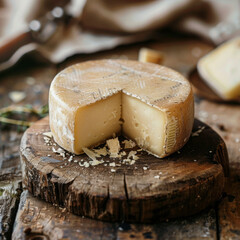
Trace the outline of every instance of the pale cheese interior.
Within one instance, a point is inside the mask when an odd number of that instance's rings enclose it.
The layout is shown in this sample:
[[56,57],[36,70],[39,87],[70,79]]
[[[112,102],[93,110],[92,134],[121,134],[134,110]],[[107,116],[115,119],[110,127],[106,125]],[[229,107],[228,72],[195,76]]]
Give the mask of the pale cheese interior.
[[122,94],[122,106],[123,104],[122,113],[122,117],[124,121],[123,126],[123,134],[127,137],[133,140],[141,147],[156,155],[160,156],[163,152],[166,124],[166,114],[156,108],[152,107],[138,99],[125,94]]
[[237,39],[224,44],[204,57],[199,61],[198,68],[200,72],[203,76],[205,81],[221,96],[226,99],[232,99],[236,98],[240,96],[240,69],[239,65],[240,61],[240,38]]
[[166,114],[158,109],[147,104],[136,98],[121,92],[119,93],[97,102],[84,107],[79,108],[76,114],[75,125],[75,153],[82,153],[82,148],[96,146],[113,136],[113,134],[118,134],[122,132],[123,135],[135,141],[139,146],[155,155],[160,156],[164,153],[164,140],[166,135],[165,131],[166,127]]
[[83,147],[95,146],[112,137],[114,132],[116,134],[121,132],[121,126],[119,120],[121,117],[121,93],[119,93],[102,100],[92,104],[79,108],[76,114],[75,119],[75,129],[74,133],[75,137],[75,153],[81,153]]

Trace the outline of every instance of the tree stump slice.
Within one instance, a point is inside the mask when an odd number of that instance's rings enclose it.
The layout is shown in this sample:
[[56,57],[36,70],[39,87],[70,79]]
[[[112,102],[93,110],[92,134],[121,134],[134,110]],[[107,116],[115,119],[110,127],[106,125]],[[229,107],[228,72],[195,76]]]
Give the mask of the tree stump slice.
[[[195,214],[212,204],[220,198],[224,187],[225,178],[228,174],[228,156],[225,144],[219,135],[208,126],[195,118],[193,134],[186,145],[179,152],[160,160],[144,151],[138,152],[139,159],[132,165],[125,165],[110,167],[108,161],[117,163],[119,161],[106,157],[102,158],[108,165],[101,164],[96,166],[81,167],[78,162],[90,160],[86,154],[74,156],[74,160],[70,162],[51,150],[59,147],[52,141],[54,146],[49,146],[45,143],[43,132],[50,132],[48,116],[32,125],[24,134],[21,142],[20,151],[23,174],[23,182],[25,186],[33,195],[53,204],[63,207],[74,214],[101,220],[114,222],[119,221],[148,223]],[[203,129],[198,134],[199,129]]]

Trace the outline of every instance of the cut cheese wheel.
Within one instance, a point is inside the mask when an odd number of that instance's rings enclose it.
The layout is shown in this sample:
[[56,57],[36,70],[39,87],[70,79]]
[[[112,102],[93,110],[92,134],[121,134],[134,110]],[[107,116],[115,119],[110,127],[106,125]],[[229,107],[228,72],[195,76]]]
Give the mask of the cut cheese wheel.
[[240,65],[239,67],[240,61],[240,36],[223,44],[199,60],[197,68],[200,75],[205,82],[222,98],[228,100],[232,100],[240,98]]
[[50,126],[55,141],[66,150],[79,154],[83,153],[83,148],[97,146],[113,136],[122,134],[128,138],[135,141],[140,147],[160,158],[164,157],[180,149],[187,141],[191,133],[194,119],[194,105],[193,96],[190,84],[182,75],[168,68],[156,64],[125,60],[100,60],[80,63],[67,68],[58,74],[54,79],[51,84],[49,96],[49,104]]

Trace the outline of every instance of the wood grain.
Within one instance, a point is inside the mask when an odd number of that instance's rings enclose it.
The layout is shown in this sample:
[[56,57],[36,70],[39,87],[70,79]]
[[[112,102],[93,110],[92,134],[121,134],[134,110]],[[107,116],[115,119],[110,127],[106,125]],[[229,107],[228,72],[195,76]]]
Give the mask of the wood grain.
[[7,180],[3,181],[0,182],[0,230],[0,239],[10,239],[12,233],[13,225],[17,211],[20,198],[20,195],[22,191],[21,184],[21,178],[12,178],[11,180]]
[[225,240],[232,239],[240,239],[240,213],[239,209],[240,203],[240,197],[239,193],[240,185],[240,126],[240,104],[232,104],[212,102],[207,100],[202,99],[201,101],[197,101],[196,106],[196,114],[198,118],[207,123],[216,131],[222,136],[227,146],[228,151],[229,155],[230,175],[225,185],[224,194],[222,201],[220,201],[217,211],[218,212],[219,234],[220,238]]
[[113,223],[94,220],[77,216],[67,212],[65,208],[59,208],[34,197],[26,191],[24,191],[21,197],[19,208],[15,223],[15,227],[12,238],[14,240],[23,240],[27,239],[37,240],[79,239],[110,240],[116,239],[121,240],[136,239],[140,240],[155,239],[167,239],[171,240],[190,239],[203,239],[208,240],[217,239],[216,229],[217,227],[215,221],[216,217],[214,209],[204,211],[199,214],[192,217],[159,223],[148,224]]
[[[17,126],[12,125],[3,129],[0,122],[0,239],[11,239],[12,231],[18,207],[21,190],[21,168],[19,156],[19,150],[20,140],[22,136],[22,132],[20,132]],[[56,68],[49,66],[45,66],[37,64],[34,65],[32,61],[26,61],[25,63],[22,61],[12,69],[0,74],[0,108],[13,104],[14,104],[9,97],[9,93],[12,91],[21,91],[26,93],[26,98],[17,104],[22,105],[30,103],[35,107],[41,106],[47,103],[47,99],[49,84],[56,72]]]
[[[48,117],[37,122],[25,132],[21,144],[21,156],[23,169],[24,183],[28,190],[34,195],[54,204],[65,207],[70,211],[78,215],[107,221],[147,222],[160,221],[169,218],[191,215],[202,210],[220,198],[224,184],[224,177],[223,168],[228,175],[228,157],[224,142],[213,130],[196,119],[193,131],[205,128],[198,136],[190,138],[189,142],[179,152],[161,160],[142,151],[139,159],[135,164],[130,166],[122,165],[116,168],[116,172],[111,172],[111,167],[101,165],[87,168],[81,167],[76,163],[69,164],[55,153],[52,152],[52,148],[45,144],[42,133],[49,132]],[[82,158],[88,162],[88,156],[80,155],[73,158],[79,162]],[[142,170],[144,166],[149,167],[147,171]],[[106,157],[105,162],[111,160]],[[154,177],[158,174],[160,178]]]

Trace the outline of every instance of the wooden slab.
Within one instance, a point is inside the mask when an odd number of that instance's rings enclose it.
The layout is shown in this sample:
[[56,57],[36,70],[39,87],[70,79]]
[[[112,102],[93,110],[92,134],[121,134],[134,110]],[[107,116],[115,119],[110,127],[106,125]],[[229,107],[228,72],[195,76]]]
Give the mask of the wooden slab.
[[225,184],[225,186],[222,200],[220,202],[217,208],[217,212],[218,220],[217,220],[220,239],[226,240],[231,239],[240,239],[240,196],[239,192],[240,186],[240,126],[239,122],[240,118],[240,104],[235,104],[219,103],[206,100],[202,99],[196,102],[196,110],[195,112],[197,117],[208,124],[217,132],[221,135],[225,142],[229,153],[230,176]]
[[153,224],[144,224],[114,223],[106,222],[80,217],[66,211],[66,209],[51,205],[33,196],[26,191],[24,191],[21,196],[18,213],[15,220],[14,229],[12,240],[47,240],[74,239],[115,240],[145,240],[150,239],[155,240],[159,239],[180,240],[184,239],[195,240],[217,240],[217,235],[216,230],[217,228],[215,220],[216,216],[214,209],[208,209],[192,217]]
[[[52,151],[52,147],[45,144],[42,133],[49,132],[48,117],[39,121],[27,130],[23,136],[20,149],[23,169],[24,184],[32,194],[54,204],[64,207],[75,214],[101,220],[112,221],[149,222],[190,215],[202,210],[220,198],[224,184],[224,177],[223,168],[228,173],[228,160],[226,147],[221,137],[208,126],[197,120],[195,122],[193,132],[197,131],[202,128],[202,132],[191,138],[182,150],[164,159],[159,159],[142,151],[134,165],[123,165],[114,168],[117,172],[112,172],[113,167],[101,165],[86,168],[73,161],[69,162]],[[88,157],[83,155],[73,157],[78,161],[88,161]],[[108,158],[104,158],[105,163],[115,161]],[[142,170],[145,166],[149,170]]]

